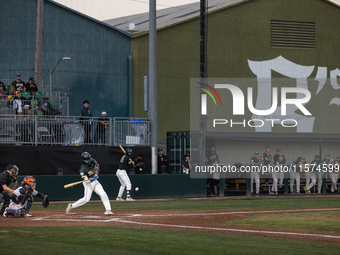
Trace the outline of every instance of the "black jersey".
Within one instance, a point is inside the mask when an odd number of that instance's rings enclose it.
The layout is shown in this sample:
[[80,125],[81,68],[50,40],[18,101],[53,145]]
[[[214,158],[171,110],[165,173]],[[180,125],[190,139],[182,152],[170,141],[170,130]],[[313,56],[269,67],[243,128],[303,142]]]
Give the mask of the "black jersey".
[[127,170],[125,171],[129,170],[130,166],[129,168],[129,163],[131,162],[131,158],[127,155],[123,155],[120,160],[119,164],[118,169],[123,170]]
[[[80,170],[80,175],[83,176],[85,175],[90,178],[91,176],[92,178],[98,169],[99,172],[99,165],[96,160],[92,158],[92,159],[90,163],[91,164],[87,164],[83,163]],[[95,166],[97,166],[97,170],[96,168],[95,170]]]
[[11,176],[6,170],[1,173],[0,174],[0,192],[4,191],[2,186],[4,185],[9,186],[13,181],[13,183],[17,180],[12,176]]
[[267,153],[263,153],[262,155],[262,159],[265,165],[268,165],[273,163],[271,154],[268,155]]

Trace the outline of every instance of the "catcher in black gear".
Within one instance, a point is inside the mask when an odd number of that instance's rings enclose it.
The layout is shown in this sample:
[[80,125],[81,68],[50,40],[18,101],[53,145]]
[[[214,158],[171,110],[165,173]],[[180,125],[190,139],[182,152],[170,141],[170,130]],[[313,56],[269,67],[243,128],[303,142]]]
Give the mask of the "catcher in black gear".
[[43,199],[42,204],[45,208],[49,205],[49,201],[47,196],[39,192],[35,189],[36,185],[36,181],[34,177],[30,176],[26,176],[23,180],[22,185],[13,192],[10,197],[10,204],[8,208],[6,208],[3,214],[4,217],[12,216],[15,217],[28,217],[32,216],[29,211],[33,203],[33,196],[37,196]]

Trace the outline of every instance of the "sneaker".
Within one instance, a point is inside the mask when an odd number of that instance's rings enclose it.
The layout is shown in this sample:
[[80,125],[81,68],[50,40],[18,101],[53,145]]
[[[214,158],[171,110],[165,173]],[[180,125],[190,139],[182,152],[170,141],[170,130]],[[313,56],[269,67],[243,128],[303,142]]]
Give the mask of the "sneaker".
[[305,193],[308,194],[308,192],[307,188],[304,188]]
[[259,192],[258,194],[257,192],[255,196],[259,196]]
[[275,192],[275,195],[278,195],[278,192]]
[[72,209],[72,205],[73,204],[69,203],[67,208],[66,209],[66,214],[69,215]]
[[8,217],[8,216],[7,212],[8,208],[9,207],[5,208],[3,215],[3,217]]
[[32,214],[31,213],[27,213],[23,216],[26,217],[32,217]]
[[118,197],[117,196],[116,201],[123,201],[125,200],[120,197]]
[[113,215],[113,214],[111,210],[106,210],[104,213],[104,215]]
[[128,197],[127,196],[126,201],[134,201],[134,199],[130,197]]

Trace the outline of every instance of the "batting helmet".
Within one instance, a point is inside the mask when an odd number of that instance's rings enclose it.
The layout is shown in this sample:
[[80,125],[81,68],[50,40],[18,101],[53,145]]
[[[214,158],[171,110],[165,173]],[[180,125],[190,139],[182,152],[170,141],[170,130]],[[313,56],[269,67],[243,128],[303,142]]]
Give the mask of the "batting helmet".
[[127,155],[129,153],[132,153],[132,149],[131,148],[127,148],[126,151]]
[[36,181],[34,177],[32,176],[26,176],[23,180],[23,182],[21,183],[26,184],[30,186],[32,190],[34,190],[36,186]]
[[86,152],[84,152],[81,154],[83,161],[83,162],[88,163],[92,161],[92,157],[91,157],[90,153]]

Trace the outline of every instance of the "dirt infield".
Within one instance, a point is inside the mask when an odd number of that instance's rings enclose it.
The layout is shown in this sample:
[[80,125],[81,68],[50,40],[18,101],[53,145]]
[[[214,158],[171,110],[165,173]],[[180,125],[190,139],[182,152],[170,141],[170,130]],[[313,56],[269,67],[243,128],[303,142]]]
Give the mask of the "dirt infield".
[[340,233],[323,231],[322,232],[298,230],[292,230],[273,228],[263,228],[232,226],[221,225],[216,223],[248,218],[253,214],[293,212],[340,210],[340,208],[324,208],[322,209],[264,210],[260,211],[226,211],[222,210],[214,211],[197,211],[193,212],[185,211],[160,211],[156,210],[152,211],[142,210],[115,210],[113,215],[107,216],[103,214],[103,210],[73,210],[70,215],[66,215],[64,211],[32,211],[33,217],[17,218],[5,218],[1,217],[0,221],[1,227],[18,226],[22,227],[27,226],[125,226],[139,228],[148,228],[174,230],[207,232],[212,233],[237,234],[257,236],[282,238],[313,242],[340,243]]

